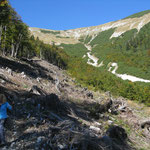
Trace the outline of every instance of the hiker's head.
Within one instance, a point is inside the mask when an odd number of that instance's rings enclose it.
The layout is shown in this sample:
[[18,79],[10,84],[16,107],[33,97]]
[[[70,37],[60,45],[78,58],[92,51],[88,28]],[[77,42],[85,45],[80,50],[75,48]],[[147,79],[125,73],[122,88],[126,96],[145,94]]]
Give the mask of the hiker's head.
[[0,105],[6,102],[6,96],[4,94],[0,94]]

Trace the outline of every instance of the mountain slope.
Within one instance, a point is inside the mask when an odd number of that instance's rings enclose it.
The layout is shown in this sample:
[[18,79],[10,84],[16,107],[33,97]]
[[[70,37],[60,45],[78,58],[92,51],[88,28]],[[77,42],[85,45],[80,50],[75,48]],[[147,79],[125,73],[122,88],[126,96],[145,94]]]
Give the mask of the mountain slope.
[[60,31],[50,30],[46,29],[34,28],[30,28],[31,33],[36,37],[38,36],[40,39],[49,44],[49,43],[54,42],[58,45],[61,43],[68,44],[74,44],[80,42],[79,40],[83,38],[84,39],[87,37],[85,36],[91,37],[91,40],[93,40],[100,32],[105,31],[110,29],[115,28],[115,30],[113,34],[112,34],[110,38],[117,37],[129,30],[136,29],[139,31],[144,25],[150,22],[150,13],[149,13],[137,18],[130,18],[124,19],[117,21],[107,23],[102,25],[90,27],[81,28],[68,30]]
[[[9,142],[4,145],[0,145],[0,150],[10,150],[14,149],[18,150],[31,149],[29,150],[38,149],[44,149],[48,150],[55,149],[63,149],[70,150],[70,148],[79,150],[84,149],[89,150],[117,150],[115,149],[124,150],[140,150],[142,149],[149,150],[149,139],[150,137],[147,122],[149,119],[149,109],[142,105],[138,105],[121,97],[115,97],[111,96],[110,92],[102,93],[90,91],[88,88],[82,86],[77,82],[66,74],[66,71],[59,68],[45,61],[38,58],[18,60],[6,57],[0,57],[0,92],[6,94],[8,102],[13,106],[13,112],[9,113],[9,122],[6,122],[6,140]],[[139,126],[143,125],[143,129]]]
[[47,30],[35,28],[30,28],[31,33],[40,38],[45,42],[49,43],[53,42],[63,49],[69,55],[67,65],[68,63],[68,72],[74,77],[82,84],[87,86],[92,89],[96,90],[105,91],[111,91],[115,95],[119,95],[125,97],[129,99],[138,101],[144,103],[149,106],[150,104],[150,58],[150,18],[150,13],[146,12],[147,13],[143,13],[136,14],[137,18],[130,18],[108,23],[103,25],[91,27],[62,31]]
[[121,78],[124,79],[129,80],[133,82],[134,80],[130,79],[134,76],[140,78],[135,81],[141,81],[141,77],[146,83],[146,81],[150,82],[149,52],[148,51],[150,48],[149,40],[150,38],[149,29],[150,15],[149,11],[144,11],[128,17],[124,19],[112,22],[107,23],[102,25],[69,30],[61,31],[57,31],[44,29],[34,28],[30,28],[31,33],[36,37],[38,37],[46,43],[54,43],[59,46],[64,48],[67,54],[73,56],[83,58],[87,63],[97,67],[102,67],[112,72],[114,67],[109,64],[112,63],[118,63],[119,68],[118,68],[117,72],[123,76],[126,74],[131,75],[131,78]]
[[[10,22],[11,14],[7,19],[4,12],[3,20],[7,20],[5,29],[1,31],[5,33],[2,40],[4,45],[3,50],[3,54],[0,55],[0,93],[5,94],[9,103],[13,106],[13,110],[9,114],[6,124],[6,137],[7,143],[0,145],[0,150],[24,150],[43,149],[47,150],[64,149],[68,150],[75,149],[79,150],[84,149],[89,150],[114,150],[118,149],[122,150],[149,149],[149,109],[142,104],[136,105],[130,101],[122,97],[112,96],[108,90],[125,97],[132,99],[136,99],[150,105],[150,86],[140,85],[133,83],[128,83],[116,78],[109,71],[100,70],[99,67],[105,68],[105,62],[99,63],[99,58],[93,55],[93,48],[99,49],[99,46],[105,46],[115,42],[114,48],[121,39],[112,40],[111,36],[114,32],[115,28],[104,31],[99,34],[92,36],[88,35],[84,38],[77,39],[77,32],[74,38],[81,43],[71,44],[61,44],[64,48],[64,50],[58,47],[54,45],[45,44],[39,40],[28,34],[28,28],[22,21],[15,24],[25,28],[23,33],[27,33],[24,37],[25,41],[20,39],[18,45],[14,48],[13,43],[14,39],[13,35],[19,39],[20,30],[16,27],[17,35],[13,28],[14,22]],[[143,34],[139,34],[136,38],[128,42],[128,48],[135,46],[138,48],[139,38],[143,37]],[[52,31],[40,30],[45,34],[52,34],[61,39],[59,35],[61,31]],[[11,8],[7,0],[0,1],[0,7],[6,6],[6,8]],[[118,67],[116,63],[110,63],[109,68],[111,72],[111,67]],[[10,56],[10,44],[14,55]],[[76,80],[71,78],[70,75],[77,78]],[[113,69],[112,73],[118,76]],[[104,90],[101,93],[97,90]],[[64,39],[70,39],[70,36]],[[149,38],[146,38],[146,44]],[[67,55],[64,51],[69,52]],[[13,31],[8,35],[9,31]],[[128,33],[125,37],[129,37]],[[138,44],[134,45],[135,41]],[[145,47],[145,40],[143,42]],[[84,84],[81,86],[80,82]],[[16,14],[13,10],[12,13]],[[96,92],[92,91],[93,88]]]

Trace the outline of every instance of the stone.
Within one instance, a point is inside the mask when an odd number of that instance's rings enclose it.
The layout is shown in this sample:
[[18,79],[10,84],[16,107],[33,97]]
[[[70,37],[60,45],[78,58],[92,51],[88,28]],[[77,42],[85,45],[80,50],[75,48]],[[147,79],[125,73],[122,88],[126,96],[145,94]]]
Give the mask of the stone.
[[68,147],[67,146],[66,144],[58,144],[58,148],[61,150],[62,150]]
[[7,83],[3,80],[0,81],[3,85],[4,84]]
[[95,131],[98,132],[100,131],[100,128],[94,126],[90,126],[90,129]]
[[111,93],[112,92],[108,91],[104,93],[106,94],[105,95],[109,97],[111,97]]
[[38,77],[36,80],[38,81],[36,82],[40,82],[41,80],[42,79]]
[[93,122],[96,124],[94,125],[101,126],[102,124],[98,122]]
[[13,75],[12,70],[13,69],[8,68],[7,73],[8,71],[9,75]]
[[113,122],[114,121],[108,120],[108,123],[111,125]]

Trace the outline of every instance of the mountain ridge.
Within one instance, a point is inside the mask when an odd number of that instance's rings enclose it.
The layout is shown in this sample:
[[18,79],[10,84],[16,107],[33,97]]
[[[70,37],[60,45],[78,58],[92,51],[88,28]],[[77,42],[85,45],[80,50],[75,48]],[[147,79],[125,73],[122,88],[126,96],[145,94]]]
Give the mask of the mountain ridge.
[[[145,25],[150,22],[150,13],[149,13],[137,18],[133,18],[121,19],[117,21],[114,21],[106,23],[101,25],[95,26],[78,28],[74,29],[64,30],[56,30],[44,29],[32,27],[29,28],[32,34],[36,37],[38,37],[46,43],[50,43],[55,42],[56,45],[60,45],[61,43],[68,44],[73,44],[80,43],[79,39],[83,36],[84,37],[88,35],[93,37],[92,38],[97,35],[97,34],[112,28],[116,28],[114,33],[113,34],[110,38],[117,37],[128,31],[133,29],[137,29],[138,31]],[[42,33],[43,30],[45,30],[45,33]],[[47,35],[46,33],[47,31]]]

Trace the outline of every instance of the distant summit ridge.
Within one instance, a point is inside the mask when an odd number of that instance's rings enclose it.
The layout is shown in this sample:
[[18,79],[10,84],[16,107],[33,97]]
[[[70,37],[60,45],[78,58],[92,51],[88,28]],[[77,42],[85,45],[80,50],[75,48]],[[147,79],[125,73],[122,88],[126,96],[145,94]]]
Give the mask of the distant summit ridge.
[[150,10],[144,10],[146,11],[142,11],[131,15],[123,19],[131,18],[134,18],[141,17],[146,14],[149,13],[150,13]]
[[65,31],[60,30],[54,31],[56,30],[43,29],[30,27],[30,30],[32,34],[36,37],[38,37],[46,43],[51,44],[51,43],[55,43],[56,45],[60,45],[61,43],[68,44],[73,44],[80,43],[81,38],[84,39],[86,39],[88,35],[89,36],[91,37],[91,41],[92,40],[100,33],[107,30],[111,29],[115,29],[113,34],[112,34],[110,38],[116,37],[120,37],[119,36],[127,31],[134,29],[137,29],[138,31],[145,25],[150,22],[150,10],[146,10],[139,13],[134,14],[130,16],[120,20],[96,26],[86,27],[68,30],[63,30]]

